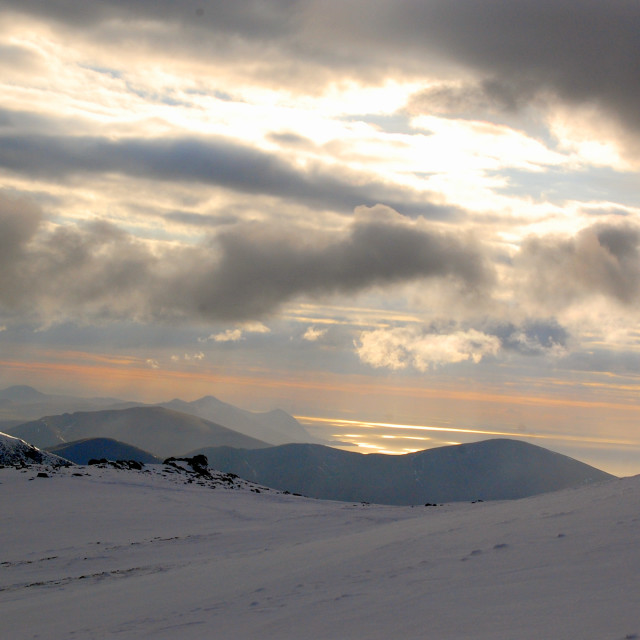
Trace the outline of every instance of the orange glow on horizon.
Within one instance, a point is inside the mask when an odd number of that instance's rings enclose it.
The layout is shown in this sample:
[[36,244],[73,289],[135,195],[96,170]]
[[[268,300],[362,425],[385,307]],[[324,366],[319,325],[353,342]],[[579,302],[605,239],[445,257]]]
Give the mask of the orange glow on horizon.
[[[208,385],[235,385],[242,387],[313,390],[364,395],[377,394],[388,397],[406,397],[457,401],[487,404],[509,404],[544,407],[598,408],[640,412],[637,396],[628,392],[640,389],[630,384],[612,384],[593,382],[563,382],[544,380],[535,385],[542,391],[541,395],[499,392],[489,384],[485,390],[470,391],[452,388],[451,383],[447,386],[429,387],[408,384],[403,386],[373,377],[349,375],[343,376],[310,372],[304,375],[264,368],[244,369],[245,373],[235,373],[223,366],[215,368],[200,363],[198,369],[182,369],[175,367],[158,366],[154,369],[141,357],[87,353],[76,351],[48,351],[39,352],[40,360],[24,361],[16,359],[0,360],[0,366],[7,370],[22,372],[27,376],[34,374],[48,374],[63,377],[68,380],[77,379],[80,385],[90,379],[105,389],[113,388],[115,379],[135,392],[137,386],[148,393],[187,393],[192,396]],[[545,386],[555,388],[562,386],[579,390],[596,388],[611,391],[621,390],[626,397],[612,400],[553,397],[543,391]]]
[[[578,443],[601,444],[625,446],[640,446],[640,441],[601,438],[595,437],[576,436],[561,434],[520,433],[511,431],[497,431],[486,429],[476,429],[419,425],[414,425],[360,421],[334,418],[336,419],[307,416],[294,416],[301,422],[328,424],[335,426],[343,425],[352,427],[356,426],[363,429],[398,429],[437,432],[469,434],[488,436],[497,436],[515,438],[523,438],[549,440],[558,440]],[[343,434],[343,438],[348,436],[354,437],[354,434]],[[337,433],[334,437],[339,437]],[[357,438],[363,437],[356,435]]]

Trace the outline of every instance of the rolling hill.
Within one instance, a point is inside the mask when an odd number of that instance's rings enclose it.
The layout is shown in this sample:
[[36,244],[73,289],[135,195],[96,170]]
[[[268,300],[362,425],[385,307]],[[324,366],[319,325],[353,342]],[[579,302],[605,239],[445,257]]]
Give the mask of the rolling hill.
[[97,437],[84,439],[62,444],[49,448],[48,451],[80,465],[87,465],[90,459],[126,460],[134,460],[146,464],[153,464],[162,463],[161,459],[144,450],[110,438]]
[[399,456],[354,453],[317,445],[288,445],[251,451],[227,448],[204,448],[196,451],[208,456],[210,467],[237,474],[250,481],[316,498],[401,505],[474,500],[492,500],[515,499],[609,479],[613,476],[571,458],[528,443],[506,439],[493,439],[475,443],[436,448]]

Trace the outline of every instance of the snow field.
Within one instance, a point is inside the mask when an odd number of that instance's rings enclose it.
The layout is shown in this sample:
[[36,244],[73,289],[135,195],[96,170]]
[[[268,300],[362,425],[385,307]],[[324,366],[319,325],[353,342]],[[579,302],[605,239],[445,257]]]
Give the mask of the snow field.
[[618,640],[640,636],[640,546],[640,476],[511,502],[400,507],[322,501],[265,492],[215,490],[161,476],[157,467],[151,473],[90,468],[62,469],[47,479],[35,478],[36,470],[0,469],[0,496],[3,512],[0,534],[0,617],[5,640],[80,638],[155,638],[368,639],[407,638],[512,640],[533,638]]

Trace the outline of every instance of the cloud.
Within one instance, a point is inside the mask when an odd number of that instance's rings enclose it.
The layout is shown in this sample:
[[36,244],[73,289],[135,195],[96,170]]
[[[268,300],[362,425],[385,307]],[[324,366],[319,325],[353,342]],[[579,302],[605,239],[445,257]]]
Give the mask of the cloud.
[[415,327],[396,327],[389,329],[378,329],[371,331],[363,331],[355,345],[355,350],[361,361],[375,368],[385,368],[396,370],[412,367],[423,372],[438,366],[466,361],[471,361],[477,364],[486,356],[497,356],[501,347],[499,338],[473,329],[445,334],[441,333],[431,333]]
[[444,280],[469,292],[483,290],[492,281],[492,269],[476,240],[452,231],[443,231],[424,220],[411,222],[385,207],[360,210],[348,231],[313,240],[304,232],[261,224],[239,225],[214,237],[210,242],[195,246],[149,245],[108,224],[95,222],[83,225],[45,226],[40,211],[24,202],[3,198],[0,202],[1,253],[3,286],[0,292],[0,303],[6,315],[54,322],[67,318],[88,318],[179,321],[215,320],[252,321],[268,315],[293,298],[357,293],[373,287],[426,279]]
[[568,351],[567,347],[570,337],[569,332],[554,319],[530,319],[520,325],[508,324],[492,329],[491,334],[496,336],[500,339],[502,348],[508,351],[513,351],[527,356],[546,355],[558,356],[565,355]]
[[628,221],[616,224],[599,223],[583,229],[573,236],[548,235],[544,236],[533,236],[526,239],[514,261],[515,271],[522,287],[537,304],[551,310],[577,303],[597,295],[626,306],[637,305],[640,301],[640,227]]
[[328,329],[319,329],[315,327],[311,326],[307,328],[307,329],[303,335],[302,338],[307,341],[314,342],[318,341],[321,338],[327,333]]
[[503,99],[506,93],[515,102],[522,96],[526,98],[534,92],[552,92],[562,99],[574,104],[596,101],[634,129],[640,127],[640,119],[636,107],[640,93],[635,67],[632,63],[637,51],[637,35],[640,24],[640,8],[636,3],[616,2],[605,5],[594,0],[580,2],[543,0],[493,0],[487,3],[463,2],[459,3],[435,2],[426,11],[433,20],[430,30],[437,31],[438,46],[457,61],[482,73],[487,94]]
[[[558,317],[558,313],[595,299],[609,300],[632,310],[640,303],[640,228],[626,219],[594,224],[572,235],[548,234],[528,237],[498,269],[493,248],[475,237],[425,219],[409,220],[385,206],[358,209],[349,228],[312,237],[307,230],[264,223],[237,224],[198,244],[147,243],[112,225],[100,221],[78,225],[51,225],[33,203],[0,194],[0,321],[4,326],[19,321],[49,324],[73,319],[79,322],[93,320],[184,323],[208,321],[241,323],[217,335],[219,340],[239,340],[245,332],[267,333],[265,324],[251,324],[274,313],[286,303],[302,298],[322,300],[335,295],[354,295],[412,283],[421,285],[415,291],[438,313],[447,313],[443,300],[460,315],[485,314],[497,324],[508,322],[508,314]],[[562,347],[567,336],[549,326],[526,327],[520,337],[501,335],[507,345],[519,350],[551,348],[549,340]],[[441,291],[441,298],[429,297],[429,293]]]
[[422,215],[435,218],[458,217],[462,212],[455,207],[429,201],[427,193],[417,194],[406,188],[387,184],[377,178],[342,168],[339,173],[334,169],[315,163],[302,170],[274,154],[219,136],[111,140],[93,136],[59,136],[36,134],[0,136],[0,166],[16,173],[53,180],[67,179],[75,176],[117,173],[124,176],[180,183],[196,183],[215,186],[243,193],[275,196],[313,208],[329,209],[349,213],[357,206],[384,203],[409,216]]
[[248,333],[252,333],[265,334],[270,333],[271,330],[267,326],[260,322],[245,322],[240,325],[240,328],[244,331]]
[[236,342],[244,339],[242,330],[238,329],[228,329],[221,333],[216,334],[212,334],[208,339],[218,342]]
[[87,0],[79,12],[66,3],[37,0],[3,1],[5,11],[31,16],[49,25],[72,31],[74,40],[101,51],[126,52],[130,60],[160,59],[167,65],[197,65],[199,71],[235,67],[237,73],[263,84],[317,89],[335,82],[337,76],[374,84],[401,77],[447,80],[454,77],[470,79],[470,87],[480,87],[488,98],[513,107],[534,94],[553,94],[570,105],[596,103],[636,132],[640,127],[640,88],[636,65],[640,19],[640,6],[635,2],[620,0],[604,3],[598,0],[499,0],[451,2],[447,0],[352,0],[346,3],[341,0],[277,0],[234,3],[217,0],[202,3],[196,0],[175,3],[140,0],[134,4],[110,0]]
[[[361,210],[346,235],[314,244],[306,235],[262,225],[250,225],[220,234],[216,240],[219,257],[213,278],[209,272],[204,273],[204,279],[190,278],[179,289],[198,301],[201,312],[224,316],[259,317],[277,308],[275,306],[299,296],[356,293],[375,286],[414,281],[419,279],[442,279],[471,291],[484,288],[492,278],[491,266],[482,254],[480,246],[471,238],[454,232],[444,232],[428,225],[405,222],[396,212],[392,221],[383,217],[390,211],[385,207]],[[370,212],[369,218],[362,211]]]
[[514,112],[528,103],[534,97],[529,93],[519,92],[508,86],[501,86],[498,82],[488,81],[484,82],[447,82],[431,86],[411,96],[407,106],[411,113],[418,113],[441,114],[447,116],[464,116],[477,117],[481,114],[490,116],[507,112]]
[[203,342],[210,340],[217,342],[237,342],[245,339],[244,336],[245,333],[254,333],[263,334],[270,333],[270,330],[267,326],[260,322],[245,322],[233,329],[228,329],[223,332],[212,334],[207,338],[200,340]]

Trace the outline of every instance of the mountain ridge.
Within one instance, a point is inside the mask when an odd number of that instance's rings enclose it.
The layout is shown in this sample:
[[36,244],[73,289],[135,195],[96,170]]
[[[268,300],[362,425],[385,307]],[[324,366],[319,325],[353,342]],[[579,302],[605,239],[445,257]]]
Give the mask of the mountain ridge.
[[198,449],[190,453],[202,453],[208,457],[210,466],[274,488],[296,492],[315,498],[400,505],[478,500],[494,500],[515,499],[614,478],[609,474],[569,457],[529,443],[509,439],[499,438],[461,445],[451,445],[398,456],[355,453],[312,444],[291,444],[251,451],[224,447]]
[[178,455],[198,447],[211,446],[230,446],[247,448],[268,447],[268,443],[255,439],[199,417],[156,406],[145,406],[125,409],[70,413],[45,417],[10,428],[10,434],[21,438],[42,449],[48,448],[82,439],[97,437],[111,438],[146,451],[160,458]]
[[280,408],[264,412],[252,412],[225,402],[211,395],[207,395],[193,401],[186,401],[176,398],[171,401],[151,404],[131,401],[126,401],[108,397],[95,397],[89,398],[48,394],[43,393],[32,387],[25,385],[16,385],[0,391],[0,427],[7,431],[26,422],[31,422],[46,417],[79,412],[132,409],[142,407],[160,407],[199,417],[229,429],[272,445],[294,442],[320,442],[309,434],[295,418]]

